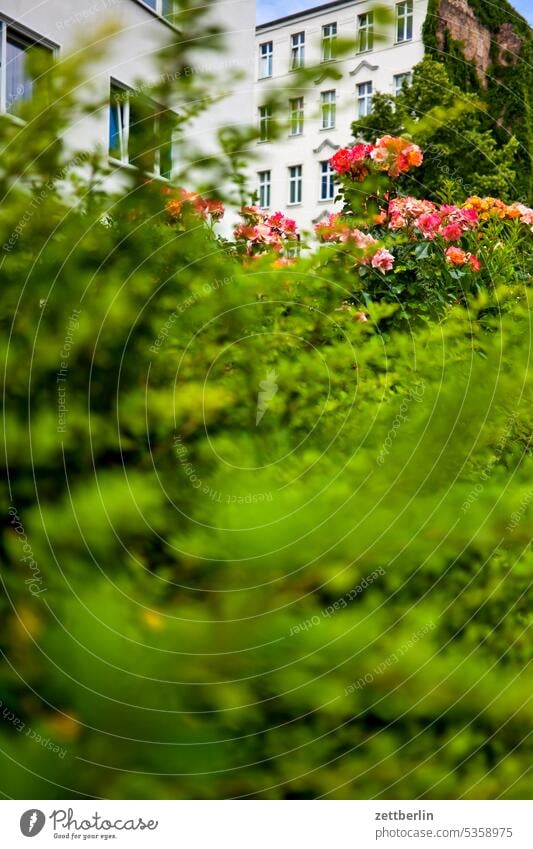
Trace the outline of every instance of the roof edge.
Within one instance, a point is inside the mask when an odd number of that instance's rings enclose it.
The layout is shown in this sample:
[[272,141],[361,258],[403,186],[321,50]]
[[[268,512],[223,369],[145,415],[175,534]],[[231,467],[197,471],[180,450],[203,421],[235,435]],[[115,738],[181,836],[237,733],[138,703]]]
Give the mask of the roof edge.
[[324,3],[316,6],[310,7],[299,12],[294,12],[289,15],[274,19],[261,24],[256,25],[256,33],[275,25],[280,24],[301,18],[315,13],[319,13],[326,10],[349,5],[355,5],[358,0],[331,0],[331,2]]

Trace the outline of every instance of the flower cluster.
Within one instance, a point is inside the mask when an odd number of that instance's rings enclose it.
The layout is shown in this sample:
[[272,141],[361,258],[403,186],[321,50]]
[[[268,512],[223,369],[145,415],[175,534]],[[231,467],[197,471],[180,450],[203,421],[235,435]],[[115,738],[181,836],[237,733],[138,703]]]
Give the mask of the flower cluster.
[[456,246],[449,246],[445,253],[447,262],[456,266],[461,266],[468,265],[472,271],[479,271],[481,267],[481,264],[478,258],[474,255]]
[[240,214],[245,223],[237,225],[234,229],[234,235],[237,242],[244,242],[246,246],[246,253],[250,255],[259,253],[272,248],[276,252],[281,252],[286,241],[297,239],[297,226],[295,220],[285,217],[280,211],[269,215],[265,213],[257,207],[253,206],[242,207]]
[[470,209],[475,211],[481,221],[485,221],[494,218],[513,220],[519,220],[523,223],[533,228],[533,210],[522,203],[518,202],[508,205],[499,199],[491,197],[481,198],[477,196],[472,196],[467,199],[463,206],[466,209]]
[[371,235],[351,226],[349,222],[342,218],[341,213],[334,213],[329,215],[321,222],[315,225],[315,231],[320,240],[324,242],[349,244],[355,247],[360,254],[357,259],[357,265],[370,265],[383,273],[392,270],[394,263],[394,256],[388,251],[380,246],[379,242]]
[[387,135],[377,140],[376,144],[370,154],[372,160],[377,166],[379,170],[387,172],[390,177],[397,177],[402,173],[408,172],[410,168],[421,166],[423,159],[423,154],[420,147],[401,138]]
[[438,205],[430,201],[417,199],[409,197],[394,198],[389,205],[389,229],[398,230],[408,227],[413,227],[428,239],[434,239],[437,235],[442,237],[446,242],[458,241],[464,233],[475,228],[478,223],[478,214],[473,208],[461,208],[454,205]]
[[430,216],[436,214],[438,208],[436,204],[430,201],[417,199],[410,197],[398,197],[391,200],[388,207],[389,223],[389,229],[395,230],[399,230],[415,224],[422,216]]
[[177,196],[166,203],[166,210],[171,219],[178,220],[187,209],[205,220],[217,221],[223,217],[225,210],[223,203],[219,200],[213,199],[207,199],[195,192],[190,192],[183,189],[179,189],[175,191]]
[[357,181],[362,181],[369,175],[368,160],[374,145],[366,144],[357,144],[350,148],[342,148],[337,151],[330,160],[331,167],[340,175],[348,175],[353,179]]
[[410,168],[421,166],[423,159],[423,154],[419,147],[402,138],[386,135],[376,141],[375,145],[359,143],[350,148],[340,148],[329,161],[335,172],[342,176],[347,176],[356,181],[361,182],[369,175],[372,164],[379,171],[384,171],[391,177],[397,177],[402,173],[406,173]]

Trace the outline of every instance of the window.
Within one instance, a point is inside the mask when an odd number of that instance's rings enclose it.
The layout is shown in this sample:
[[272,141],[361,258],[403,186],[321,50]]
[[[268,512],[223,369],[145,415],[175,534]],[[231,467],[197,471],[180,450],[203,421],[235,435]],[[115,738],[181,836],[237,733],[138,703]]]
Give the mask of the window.
[[289,167],[289,199],[288,201],[289,205],[300,204],[302,201],[302,166],[299,165]]
[[332,23],[322,26],[322,61],[328,61],[335,58],[335,46],[337,35],[337,23]]
[[53,55],[52,51],[19,34],[4,23],[0,22],[0,111],[15,114],[22,103],[31,99],[33,93],[35,82],[30,73],[28,66],[29,51],[40,50],[51,59]]
[[270,141],[271,135],[271,124],[272,112],[270,106],[261,106],[259,109],[259,139],[261,142]]
[[357,112],[358,118],[366,117],[371,114],[372,108],[372,82],[368,81],[357,85]]
[[304,97],[291,98],[289,102],[290,112],[290,135],[293,136],[302,134],[304,127]]
[[109,153],[112,158],[124,164],[134,165],[147,172],[170,180],[172,171],[173,149],[173,135],[176,124],[176,116],[143,96],[134,93],[130,90],[115,83],[111,83],[111,90],[109,120]]
[[172,16],[175,11],[174,6],[175,5],[174,0],[140,0],[148,7],[164,17],[168,17]]
[[259,184],[259,206],[264,209],[269,208],[270,207],[271,191],[271,171],[269,170],[258,172]]
[[295,34],[291,35],[291,70],[295,70],[304,66],[305,56],[305,32],[300,32]]
[[369,12],[358,16],[358,52],[365,52],[373,50],[374,38],[374,12]]
[[411,72],[405,72],[394,76],[394,95],[397,96],[402,90],[404,82],[409,86],[411,84],[412,76]]
[[273,42],[269,41],[259,45],[259,77],[262,78],[271,77],[273,72]]
[[335,195],[334,173],[329,160],[320,162],[320,200],[324,201],[327,200],[333,200]]
[[321,93],[321,108],[322,122],[321,120],[322,129],[331,129],[335,127],[336,109],[336,90],[329,90]]
[[405,0],[405,2],[398,3],[396,6],[396,39],[398,43],[404,42],[412,39],[413,25],[413,0]]
[[122,162],[127,163],[128,159],[129,117],[129,104],[127,90],[118,87],[112,84],[111,89],[109,127],[109,150],[110,156]]

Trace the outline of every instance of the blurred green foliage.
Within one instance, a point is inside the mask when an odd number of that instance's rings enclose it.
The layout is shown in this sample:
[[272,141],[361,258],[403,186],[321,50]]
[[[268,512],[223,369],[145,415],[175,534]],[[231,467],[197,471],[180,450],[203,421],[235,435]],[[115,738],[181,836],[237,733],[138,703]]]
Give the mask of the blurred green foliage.
[[408,135],[424,149],[424,162],[414,175],[403,178],[406,193],[418,197],[441,200],[451,182],[453,186],[453,197],[456,204],[471,195],[491,195],[510,201],[520,199],[526,203],[530,194],[530,179],[531,165],[528,143],[508,130],[505,134],[496,127],[494,114],[483,100],[483,92],[453,83],[446,65],[427,56],[413,68],[412,84],[404,87],[396,97],[378,91],[373,97],[371,115],[357,120],[351,125],[354,137],[372,142],[385,133],[399,136]]
[[[2,533],[0,791],[11,798],[370,798],[521,798],[530,797],[530,605],[531,431],[532,417],[530,289],[502,284],[428,326],[388,331],[393,304],[369,302],[367,323],[355,322],[353,309],[338,309],[353,289],[349,268],[322,268],[313,257],[277,270],[268,256],[247,266],[229,256],[211,230],[192,219],[181,232],[168,225],[161,186],[131,172],[126,190],[110,196],[101,190],[98,162],[89,176],[77,176],[70,201],[50,179],[69,163],[61,145],[49,146],[68,118],[54,108],[41,131],[2,124],[0,245],[8,245],[21,220],[25,222],[9,250],[2,249],[1,335],[5,426],[1,456],[9,486],[2,496]],[[277,389],[256,426],[259,387],[274,370]],[[62,757],[27,733],[29,728],[67,753]]]

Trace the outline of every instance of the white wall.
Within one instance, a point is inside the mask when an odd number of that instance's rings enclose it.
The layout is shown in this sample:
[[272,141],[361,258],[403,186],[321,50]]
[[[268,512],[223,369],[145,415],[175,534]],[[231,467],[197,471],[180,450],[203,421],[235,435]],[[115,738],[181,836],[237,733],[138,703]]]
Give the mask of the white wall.
[[[100,28],[106,21],[118,24],[118,31],[104,40],[105,58],[92,64],[87,70],[86,94],[91,91],[103,100],[107,99],[111,77],[130,87],[155,83],[160,72],[156,59],[159,50],[169,43],[179,44],[182,38],[176,29],[138,0],[40,0],[0,0],[0,18],[9,23],[12,19],[19,30],[40,36],[57,45],[59,55],[76,52],[81,38],[97,40]],[[228,90],[228,97],[195,122],[191,138],[211,148],[215,128],[236,114],[240,121],[250,123],[253,119],[253,86],[251,72],[254,48],[255,0],[211,0],[210,19],[226,31],[227,53],[208,51],[209,38],[196,42],[191,58],[192,73],[200,75],[213,73],[221,80],[227,70],[240,69],[246,80]],[[82,119],[68,131],[68,140],[75,147],[87,148],[98,145],[107,150],[109,126],[108,110],[104,107],[91,117]],[[178,102],[172,107],[179,109]]]
[[[326,10],[310,10],[289,20],[258,26],[256,34],[256,57],[254,71],[256,79],[256,114],[270,87],[282,89],[288,105],[289,98],[303,94],[305,102],[305,121],[303,135],[291,137],[285,133],[273,142],[258,143],[256,147],[257,160],[253,171],[270,169],[272,174],[271,211],[281,210],[297,221],[299,227],[311,229],[313,219],[336,209],[332,203],[319,201],[319,162],[332,156],[337,146],[345,146],[353,141],[350,124],[356,119],[356,85],[371,80],[375,91],[393,93],[393,76],[408,71],[423,58],[424,50],[421,40],[421,30],[427,9],[427,0],[414,0],[413,39],[408,43],[396,44],[393,24],[384,31],[375,26],[375,47],[369,52],[353,54],[334,63],[335,67],[342,72],[342,80],[327,80],[311,84],[306,91],[298,92],[292,89],[292,76],[289,67],[291,33],[306,30],[305,66],[317,65],[317,81],[320,76],[322,26],[336,21],[338,37],[355,39],[357,32],[356,23],[358,16],[376,7],[375,0],[353,0],[346,2],[330,3]],[[320,122],[320,91],[335,88],[337,95],[337,112],[335,129],[322,130]],[[302,205],[288,206],[288,167],[297,164],[303,165],[303,194]],[[273,40],[273,78],[258,80],[259,43]],[[396,3],[387,2],[392,14]]]

